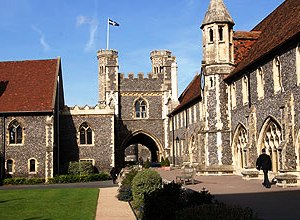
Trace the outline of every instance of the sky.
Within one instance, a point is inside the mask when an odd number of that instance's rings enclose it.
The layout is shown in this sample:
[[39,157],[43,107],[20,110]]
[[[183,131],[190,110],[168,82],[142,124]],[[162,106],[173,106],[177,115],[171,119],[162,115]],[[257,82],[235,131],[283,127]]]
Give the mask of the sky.
[[[106,48],[107,22],[108,18],[119,23],[119,27],[110,26],[110,39],[109,48],[119,51],[119,72],[127,74],[131,72],[137,73],[142,71],[146,74],[151,71],[150,53],[152,50],[163,49],[170,50],[177,59],[178,67],[178,96],[186,88],[200,68],[202,56],[202,35],[200,27],[210,0],[73,0],[0,0],[0,61],[7,61],[39,59],[53,59],[61,56],[65,99],[67,105],[88,105],[95,106],[98,102],[98,75],[97,50]],[[238,31],[249,31],[285,0],[223,0],[235,23],[234,30]]]

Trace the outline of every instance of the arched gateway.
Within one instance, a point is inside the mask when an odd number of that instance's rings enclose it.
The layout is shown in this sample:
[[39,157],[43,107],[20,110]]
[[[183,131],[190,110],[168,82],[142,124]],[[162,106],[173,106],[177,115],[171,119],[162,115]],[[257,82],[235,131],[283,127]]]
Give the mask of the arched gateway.
[[[126,157],[130,156],[134,156],[133,161],[136,162],[140,162],[138,163],[144,162],[148,159],[152,162],[158,162],[159,160],[160,155],[162,155],[163,151],[162,146],[159,140],[154,136],[144,131],[137,131],[127,136],[121,144],[120,151],[121,156],[124,160],[123,159],[122,163],[126,163]],[[145,154],[145,150],[146,148],[149,153],[149,157],[146,151],[146,153]],[[131,152],[127,150],[131,147],[132,147]],[[126,151],[130,152],[126,155]]]

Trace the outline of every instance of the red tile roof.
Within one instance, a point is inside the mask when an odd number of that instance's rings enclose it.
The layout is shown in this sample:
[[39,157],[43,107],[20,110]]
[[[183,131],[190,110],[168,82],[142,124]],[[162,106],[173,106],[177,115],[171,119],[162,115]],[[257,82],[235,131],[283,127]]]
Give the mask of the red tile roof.
[[239,31],[234,33],[234,38],[233,36],[234,42],[234,52],[235,64],[237,65],[248,56],[250,50],[254,43],[256,43],[257,40],[260,35],[261,32],[260,31],[256,31],[246,32]]
[[299,0],[285,0],[282,4],[261,22],[251,31],[260,31],[261,33],[257,41],[253,45],[249,51],[248,55],[240,62],[234,70],[227,78],[228,79],[254,64],[260,59],[267,55],[281,46],[286,42],[293,39],[299,39],[300,33],[300,4]]
[[60,69],[60,59],[40,60],[20,61],[0,62],[0,112],[4,113],[11,112],[50,112],[54,109],[55,101],[57,79]]
[[192,81],[180,96],[179,99],[180,104],[173,110],[171,114],[174,113],[179,112],[184,109],[185,109],[185,107],[197,100],[201,98],[200,83],[200,75],[196,75]]

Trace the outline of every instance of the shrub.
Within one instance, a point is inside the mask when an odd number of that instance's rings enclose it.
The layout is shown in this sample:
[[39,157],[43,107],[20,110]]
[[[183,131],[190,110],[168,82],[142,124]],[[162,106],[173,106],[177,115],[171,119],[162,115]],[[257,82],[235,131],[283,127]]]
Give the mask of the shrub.
[[255,220],[259,219],[253,212],[251,209],[247,208],[243,208],[236,206],[224,205],[226,204],[221,203],[217,203],[215,204],[205,204],[188,208],[181,210],[176,213],[176,220],[187,220],[185,219],[194,220],[212,220],[216,219],[229,220],[241,220],[239,219],[248,220]]
[[151,193],[147,195],[145,195],[145,200],[143,212],[143,220],[154,219],[158,220],[163,219],[175,219],[175,212],[182,207],[182,198],[183,190],[181,189],[181,185],[173,182],[168,184],[164,184],[162,188],[160,188]]
[[29,178],[17,177],[15,178],[8,178],[3,180],[3,184],[6,185],[28,185],[41,184],[45,183],[45,179],[41,178]]
[[103,173],[87,175],[63,175],[57,176],[53,178],[50,178],[49,181],[50,184],[65,183],[69,183],[84,182],[101,181],[112,179],[108,173],[103,172]]
[[125,176],[121,183],[121,188],[120,186],[119,192],[117,196],[118,199],[122,201],[132,201],[133,197],[132,196],[132,181],[134,177],[135,177],[138,172],[138,170],[136,169],[131,169]]
[[135,177],[133,178],[132,183],[133,204],[132,204],[134,208],[139,209],[144,205],[144,195],[149,194],[162,186],[162,180],[160,176],[156,171],[150,169],[146,169],[137,173]]
[[91,162],[82,161],[80,162],[77,161],[73,161],[69,163],[68,172],[69,175],[88,175],[94,173],[94,167]]

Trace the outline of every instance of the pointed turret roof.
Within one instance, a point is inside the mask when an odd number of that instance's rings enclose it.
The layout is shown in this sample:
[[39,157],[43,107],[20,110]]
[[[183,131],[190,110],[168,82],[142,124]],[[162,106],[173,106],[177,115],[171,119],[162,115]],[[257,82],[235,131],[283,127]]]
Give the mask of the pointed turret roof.
[[234,22],[227,9],[223,1],[224,0],[211,0],[210,3],[210,4],[204,18],[201,28],[205,25],[213,23],[230,23],[234,26]]

